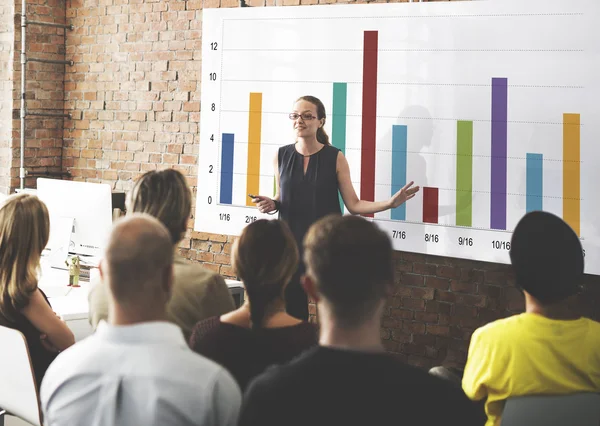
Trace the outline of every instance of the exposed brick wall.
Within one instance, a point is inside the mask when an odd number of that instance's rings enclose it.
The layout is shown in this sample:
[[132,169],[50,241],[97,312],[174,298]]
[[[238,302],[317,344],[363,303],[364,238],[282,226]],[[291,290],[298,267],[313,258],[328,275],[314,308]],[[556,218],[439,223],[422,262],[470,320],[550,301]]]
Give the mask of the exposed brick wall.
[[3,2],[0,5],[0,193],[5,194],[9,193],[10,180],[11,148],[12,117],[13,77],[13,68],[12,64],[14,51],[13,52],[14,38],[14,4],[11,2]]
[[[131,0],[67,0],[66,18],[75,26],[75,31],[66,33],[66,58],[74,60],[75,66],[65,68],[65,108],[73,114],[73,119],[64,121],[64,147],[62,153],[62,165],[75,179],[111,183],[116,190],[129,190],[137,176],[145,171],[165,167],[176,167],[185,174],[195,191],[199,135],[202,7],[237,7],[238,0],[175,0],[167,1]],[[411,364],[428,367],[446,360],[460,365],[464,360],[472,330],[489,321],[523,310],[523,300],[513,281],[509,266],[397,252],[396,257],[396,293],[389,301],[380,331],[387,349]],[[232,276],[229,260],[232,237],[192,232],[193,218],[189,233],[180,248],[183,255],[227,276]],[[588,316],[599,319],[600,279],[588,277],[582,307]],[[247,0],[253,6],[316,4],[317,0]],[[336,3],[332,0],[318,3]]]
[[[26,139],[25,166],[28,172],[27,186],[35,186],[34,178],[47,172],[53,173],[62,172],[63,118],[28,118],[26,124]],[[37,63],[28,63],[27,68],[27,110],[64,112],[64,81],[65,65]],[[54,28],[31,25],[27,27],[27,52],[29,57],[56,60],[65,60],[65,29]],[[66,24],[66,0],[38,0],[33,4],[28,4],[29,19],[39,21]]]
[[[28,173],[25,187],[35,187],[35,178],[41,175],[62,173],[62,166],[63,118],[45,117],[30,117],[26,119],[25,134],[25,167]],[[0,188],[6,188],[7,192],[19,187],[20,147],[20,122],[19,117],[21,89],[21,29],[20,24],[21,2],[17,0],[6,9],[12,8],[11,13],[13,48],[13,60],[7,64],[12,84],[12,119],[11,128],[12,140],[10,144],[4,144],[0,138]],[[63,112],[65,66],[32,62],[27,64],[26,85],[27,109],[31,111]],[[65,60],[65,45],[64,30],[60,29],[35,25],[27,25],[26,50],[28,58],[59,60]],[[57,23],[64,24],[66,19],[66,6],[64,0],[27,0],[27,16],[30,21]]]

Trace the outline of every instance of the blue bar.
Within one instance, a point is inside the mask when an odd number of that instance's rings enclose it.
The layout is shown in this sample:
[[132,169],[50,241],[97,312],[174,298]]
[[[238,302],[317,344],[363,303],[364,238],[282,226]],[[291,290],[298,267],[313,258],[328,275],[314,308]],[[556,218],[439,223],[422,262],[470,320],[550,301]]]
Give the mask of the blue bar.
[[[392,125],[392,182],[391,195],[395,194],[399,190],[406,185],[407,165],[407,125]],[[406,220],[406,205],[405,203],[391,210],[391,220]]]
[[220,198],[220,204],[232,204],[233,171],[234,149],[234,134],[222,133],[222,140],[221,172]]
[[541,211],[543,208],[543,155],[541,154],[527,153],[526,160],[526,212],[537,211]]

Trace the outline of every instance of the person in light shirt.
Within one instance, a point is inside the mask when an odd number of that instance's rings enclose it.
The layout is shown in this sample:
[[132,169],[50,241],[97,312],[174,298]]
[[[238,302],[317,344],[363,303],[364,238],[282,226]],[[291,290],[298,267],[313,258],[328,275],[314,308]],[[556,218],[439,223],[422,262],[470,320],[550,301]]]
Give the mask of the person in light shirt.
[[234,379],[224,368],[190,350],[180,328],[168,320],[166,310],[173,283],[173,248],[169,232],[157,219],[145,214],[134,214],[115,223],[100,270],[103,281],[108,284],[109,294],[108,322],[102,321],[93,335],[61,353],[49,368],[42,383],[40,396],[45,426],[78,425],[110,426],[119,425],[167,426],[172,425],[232,426],[236,424],[241,400],[241,393]]
[[495,321],[476,330],[472,336],[466,365],[462,381],[462,386],[467,396],[473,400],[485,400],[485,408],[488,420],[485,426],[500,426],[504,403],[508,398],[529,395],[555,395],[586,392],[600,392],[600,323],[581,317],[571,303],[578,292],[584,276],[584,255],[578,236],[564,221],[551,213],[536,211],[524,216],[515,229],[512,237],[510,256],[517,286],[523,290],[526,304],[526,313]]

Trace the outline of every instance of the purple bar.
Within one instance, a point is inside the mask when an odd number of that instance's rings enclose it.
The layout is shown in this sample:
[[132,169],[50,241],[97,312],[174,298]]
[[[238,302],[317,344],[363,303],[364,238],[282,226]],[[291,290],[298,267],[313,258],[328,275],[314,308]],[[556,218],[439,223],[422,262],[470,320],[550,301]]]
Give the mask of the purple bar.
[[491,139],[491,214],[490,225],[491,229],[506,229],[507,195],[507,78],[492,78]]

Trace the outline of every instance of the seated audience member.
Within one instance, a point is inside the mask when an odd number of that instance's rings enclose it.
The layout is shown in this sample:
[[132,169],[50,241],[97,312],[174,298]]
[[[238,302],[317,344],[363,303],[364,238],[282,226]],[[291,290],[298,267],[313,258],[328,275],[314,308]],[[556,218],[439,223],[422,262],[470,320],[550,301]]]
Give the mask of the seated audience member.
[[569,299],[578,293],[584,274],[584,257],[579,239],[573,230],[561,219],[552,214],[544,212],[531,212],[522,218],[513,233],[510,253],[516,284],[525,294],[526,313],[495,321],[476,330],[471,339],[462,385],[467,396],[473,400],[487,399],[485,406],[488,419],[486,426],[500,426],[502,409],[507,398],[535,394],[564,394],[582,392],[600,392],[600,323],[580,317],[570,309]]
[[48,367],[59,351],[66,349],[74,343],[74,335],[66,325],[53,311],[48,300],[42,290],[38,288],[38,274],[42,252],[48,242],[50,225],[46,205],[36,197],[28,194],[18,194],[7,197],[0,210],[0,325],[20,331],[26,339],[35,377],[38,387]]
[[314,325],[297,319],[287,314],[285,310],[284,291],[297,266],[298,252],[294,238],[286,224],[278,220],[259,220],[247,226],[234,244],[232,256],[232,264],[236,273],[244,283],[247,297],[243,306],[231,313],[205,320],[197,324],[190,340],[190,346],[197,352],[214,360],[228,369],[237,380],[243,391],[249,380],[261,373],[271,364],[281,364],[289,361],[306,349],[317,344],[317,330]]
[[389,237],[374,224],[360,217],[332,215],[317,221],[309,230],[304,241],[306,274],[303,278],[303,287],[318,305],[320,328],[319,346],[309,350],[286,365],[271,368],[251,382],[246,392],[240,415],[240,426],[299,425],[323,426],[335,425],[401,425],[436,426],[449,424],[465,426],[474,424],[474,407],[460,389],[415,367],[404,364],[385,352],[380,339],[380,323],[387,296],[391,294],[394,285],[392,249]]
[[141,425],[145,426],[186,425],[235,425],[241,401],[241,393],[233,378],[224,368],[190,350],[180,328],[167,320],[168,316],[166,310],[173,284],[173,247],[168,230],[156,218],[143,214],[134,214],[116,223],[111,235],[100,272],[109,290],[109,322],[101,321],[95,333],[58,356],[47,372],[41,387],[41,402],[46,425]]
[[[204,319],[232,311],[235,307],[232,297],[223,278],[219,275],[197,264],[189,262],[177,253],[178,244],[185,234],[191,210],[191,192],[182,174],[173,168],[160,171],[150,171],[141,176],[128,196],[127,213],[146,213],[157,218],[166,226],[170,233],[175,254],[173,294],[167,307],[168,319],[181,327],[187,340],[195,323]],[[108,290],[105,284],[98,282],[93,286],[89,296],[90,314],[90,322],[95,329],[101,319],[106,319],[108,314]]]

